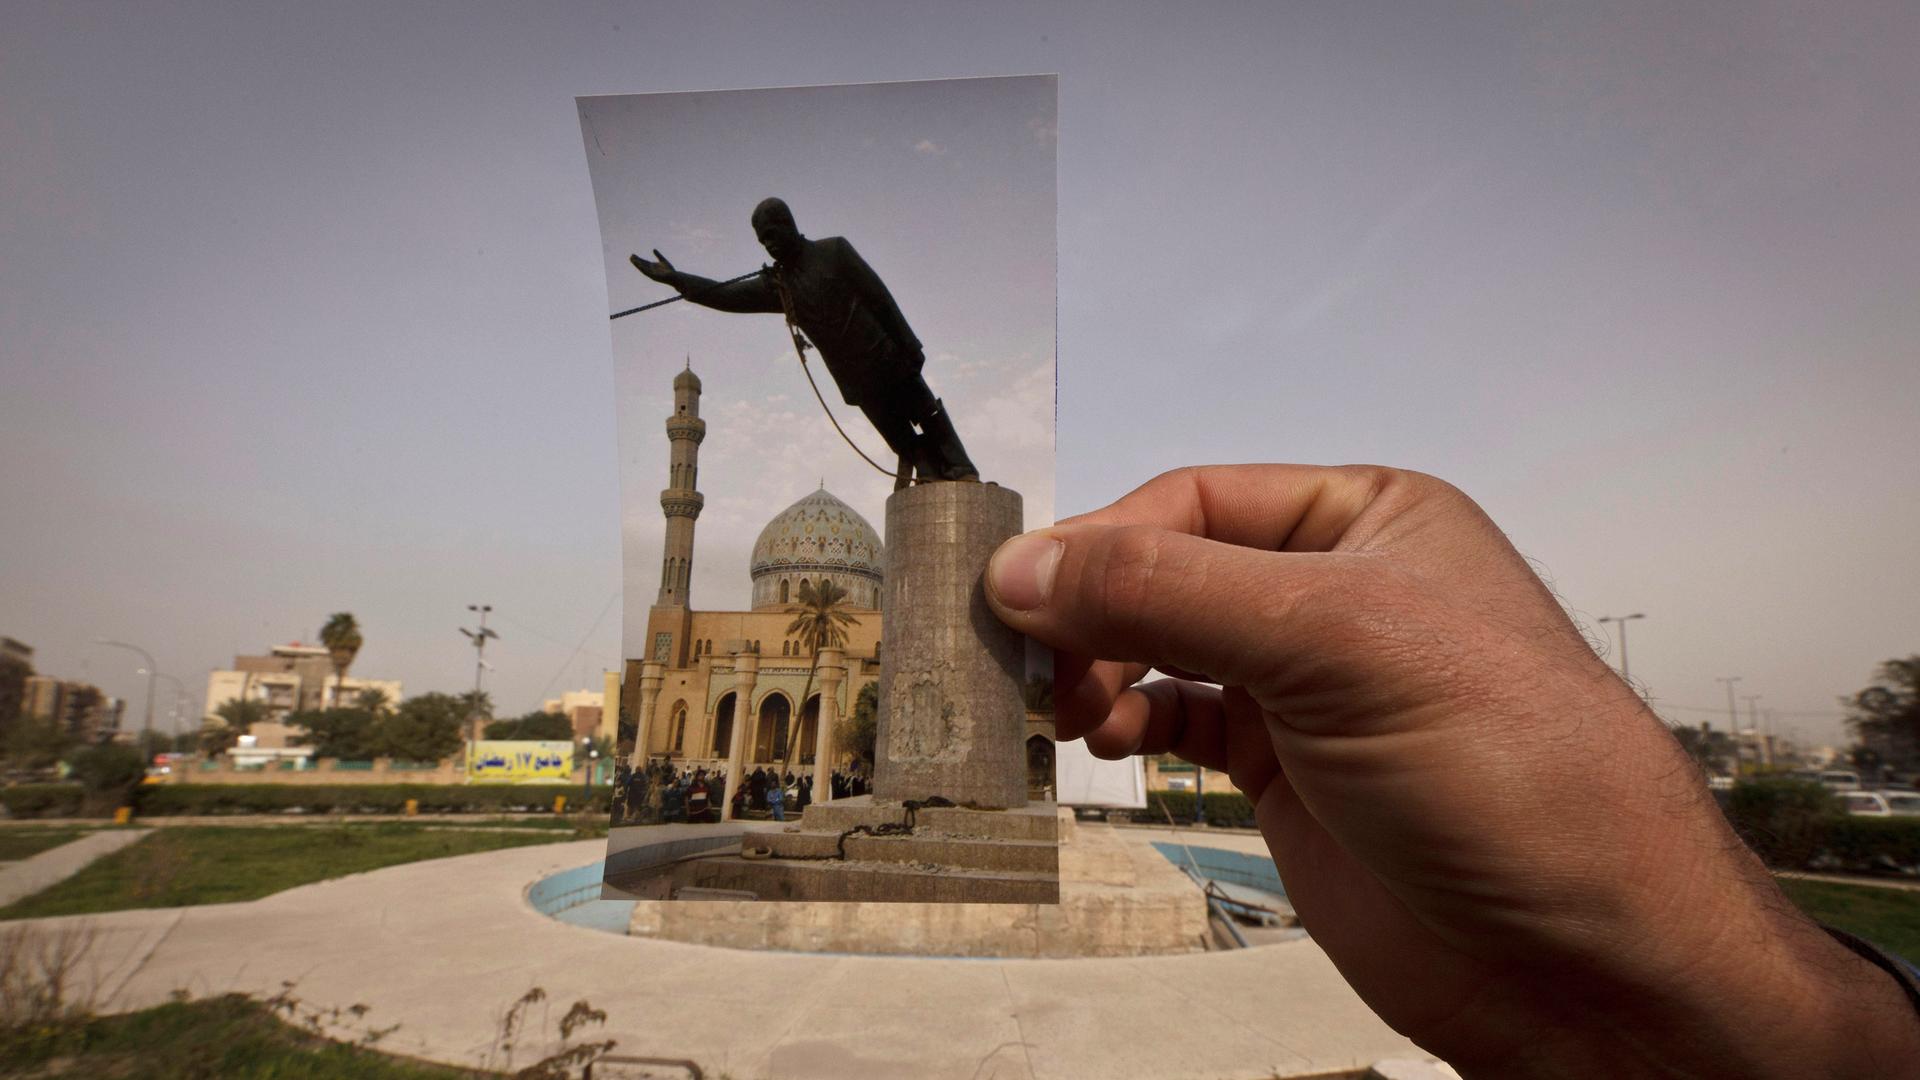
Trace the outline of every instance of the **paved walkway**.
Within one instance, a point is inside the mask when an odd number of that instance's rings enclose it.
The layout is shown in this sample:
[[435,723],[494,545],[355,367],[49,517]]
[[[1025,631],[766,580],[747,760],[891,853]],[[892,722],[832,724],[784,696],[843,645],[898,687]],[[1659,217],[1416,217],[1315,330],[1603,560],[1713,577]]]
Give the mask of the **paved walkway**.
[[[282,826],[358,824],[371,822],[483,824],[506,820],[521,821],[528,820],[563,821],[570,820],[568,816],[545,813],[458,814],[457,813],[408,815],[400,814],[241,814],[219,815],[154,815],[136,817],[134,824],[141,826],[207,825]],[[102,818],[0,818],[0,828],[19,828],[26,829],[81,826],[95,828],[108,824]]]
[[1920,892],[1920,882],[1864,875],[1775,871],[1776,877],[1787,879],[1878,888],[1909,892]]
[[99,858],[133,844],[148,834],[145,829],[103,829],[25,859],[0,866],[0,907],[43,890],[69,877]]
[[886,1077],[1023,1080],[1296,1077],[1421,1054],[1361,1005],[1318,947],[1305,940],[1243,951],[1134,959],[976,960],[756,953],[616,936],[540,916],[524,900],[525,888],[548,874],[600,860],[605,842],[592,840],[490,852],[395,867],[294,889],[250,903],[35,920],[37,929],[93,928],[88,970],[106,1010],[132,1010],[164,1002],[174,991],[275,993],[289,980],[302,1001],[327,1006],[368,1005],[367,1026],[401,1026],[380,1045],[391,1051],[474,1066],[507,1064],[491,1053],[501,1013],[532,986],[545,989],[554,1021],[580,998],[609,1013],[605,1036],[619,1040],[618,1053],[696,1060],[712,1075],[795,1078]]
[[132,844],[147,835],[145,829],[105,829],[74,840],[25,859],[0,865],[0,908],[43,890],[69,877],[97,859]]

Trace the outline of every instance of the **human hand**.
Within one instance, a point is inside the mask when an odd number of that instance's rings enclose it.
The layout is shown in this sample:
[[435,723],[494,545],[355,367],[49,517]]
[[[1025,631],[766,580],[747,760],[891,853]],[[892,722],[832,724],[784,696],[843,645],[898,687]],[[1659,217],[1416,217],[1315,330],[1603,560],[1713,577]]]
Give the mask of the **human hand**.
[[[1003,620],[1056,649],[1056,722],[1060,738],[1083,737],[1098,757],[1168,752],[1228,773],[1250,799],[1297,914],[1360,995],[1392,1026],[1469,1074],[1775,1076],[1893,1075],[1920,1062],[1920,1024],[1893,979],[1841,947],[1793,908],[1724,822],[1694,767],[1656,717],[1596,655],[1522,557],[1473,501],[1437,479],[1393,469],[1269,466],[1197,469],[1165,474],[1106,508],[1007,542],[988,569],[988,598]],[[1138,684],[1154,668],[1177,678]]]
[[630,263],[644,275],[652,280],[671,286],[675,285],[677,272],[668,259],[655,248],[652,253],[656,261],[648,261],[635,254],[630,255]]

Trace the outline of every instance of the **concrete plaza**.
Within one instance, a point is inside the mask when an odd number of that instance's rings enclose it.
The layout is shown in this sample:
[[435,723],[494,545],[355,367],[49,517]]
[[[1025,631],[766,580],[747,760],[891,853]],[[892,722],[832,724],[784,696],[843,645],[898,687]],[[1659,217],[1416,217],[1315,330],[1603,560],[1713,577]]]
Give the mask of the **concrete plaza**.
[[[608,1012],[604,1034],[590,1028],[585,1037],[618,1039],[617,1054],[696,1060],[709,1076],[802,1078],[877,1077],[1031,1080],[1289,1077],[1361,1068],[1381,1059],[1425,1056],[1366,1009],[1310,939],[1238,951],[1138,958],[1054,960],[908,958],[739,951],[612,935],[547,918],[527,904],[526,889],[547,875],[598,861],[606,845],[591,840],[496,851],[400,866],[301,887],[248,903],[33,920],[36,930],[90,927],[95,938],[86,964],[104,1011],[128,1011],[164,1002],[179,989],[201,996],[234,991],[270,996],[291,981],[301,1000],[318,1006],[369,1006],[361,1028],[400,1026],[379,1044],[384,1050],[469,1066],[505,1066],[494,1048],[500,1015],[531,987],[545,989],[554,1020],[581,998]],[[1188,833],[1196,844],[1240,846],[1258,839]],[[530,1037],[514,1056],[522,1066],[546,1052]]]

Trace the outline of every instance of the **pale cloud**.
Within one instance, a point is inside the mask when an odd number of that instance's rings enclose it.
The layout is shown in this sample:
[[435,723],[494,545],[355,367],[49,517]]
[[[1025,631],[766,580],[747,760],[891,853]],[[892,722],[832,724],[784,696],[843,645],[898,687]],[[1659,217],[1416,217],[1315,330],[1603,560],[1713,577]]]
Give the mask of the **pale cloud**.
[[1304,295],[1296,298],[1280,317],[1279,324],[1287,332],[1297,332],[1310,325],[1364,286],[1379,255],[1435,204],[1451,192],[1474,171],[1473,163],[1467,162],[1455,166],[1428,183],[1417,188],[1375,222],[1340,267]]
[[1030,529],[1052,522],[1054,517],[1055,401],[1055,366],[1052,356],[1038,359],[1023,357],[998,367],[1006,377],[981,381],[996,389],[980,395],[969,390],[952,394],[950,402],[956,425],[984,478],[1021,492],[1024,498],[1026,527]]
[[669,222],[669,235],[674,246],[679,251],[695,253],[703,253],[711,251],[719,237],[714,229],[677,220]]
[[922,138],[913,146],[916,152],[932,156],[941,156],[947,153],[947,148],[929,139]]

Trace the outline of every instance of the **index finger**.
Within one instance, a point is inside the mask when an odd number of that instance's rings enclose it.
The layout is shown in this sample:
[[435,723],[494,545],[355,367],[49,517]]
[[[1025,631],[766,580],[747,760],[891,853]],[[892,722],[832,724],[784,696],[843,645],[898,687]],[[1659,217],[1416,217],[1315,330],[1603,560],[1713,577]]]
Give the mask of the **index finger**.
[[1373,465],[1319,466],[1284,464],[1248,464],[1190,467],[1164,473],[1102,509],[1062,520],[1059,524],[1145,525],[1267,551],[1334,551],[1384,491],[1425,479],[1417,474]]

